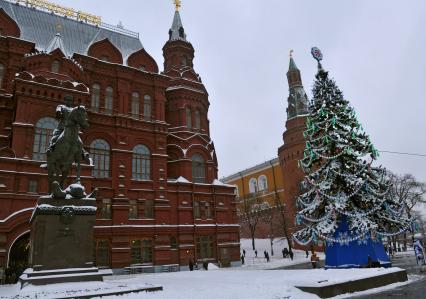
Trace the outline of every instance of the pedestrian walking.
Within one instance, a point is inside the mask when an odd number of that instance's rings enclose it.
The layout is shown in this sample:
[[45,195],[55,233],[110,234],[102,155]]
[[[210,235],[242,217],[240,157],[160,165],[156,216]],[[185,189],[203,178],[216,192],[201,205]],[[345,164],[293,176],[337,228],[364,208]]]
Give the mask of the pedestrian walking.
[[282,251],[283,258],[287,257],[285,255],[285,249],[286,249],[285,247]]
[[271,262],[270,261],[269,253],[268,252],[264,252],[266,253],[266,258],[267,262]]
[[243,253],[241,256],[241,262],[243,266],[245,263],[245,258]]
[[245,257],[246,256],[246,252],[244,248],[243,250],[243,256]]
[[255,250],[255,256],[257,259],[257,254],[258,254],[257,250]]
[[289,255],[291,259],[292,261],[293,259],[293,255],[294,255],[292,250],[289,251]]
[[264,254],[265,259],[267,259],[267,253],[265,249]]
[[310,257],[309,256],[309,251],[307,250],[305,252],[306,254],[306,258]]
[[315,251],[311,256],[311,258],[312,268],[315,269],[317,268],[317,257]]

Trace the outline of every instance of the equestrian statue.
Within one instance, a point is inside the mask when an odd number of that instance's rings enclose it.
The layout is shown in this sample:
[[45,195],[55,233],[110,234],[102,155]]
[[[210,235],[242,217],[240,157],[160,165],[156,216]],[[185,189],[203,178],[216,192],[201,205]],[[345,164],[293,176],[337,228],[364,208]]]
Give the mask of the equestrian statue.
[[[82,198],[86,196],[84,188],[80,183],[81,160],[85,160],[92,165],[88,152],[84,150],[83,144],[79,136],[80,128],[84,129],[89,127],[86,110],[84,106],[80,105],[72,107],[73,98],[70,96],[64,96],[65,104],[58,105],[56,109],[56,117],[59,121],[57,128],[55,129],[47,150],[47,163],[49,187],[49,193],[56,198],[66,198],[67,194],[75,198]],[[76,182],[68,187],[64,186],[73,162],[76,166]]]

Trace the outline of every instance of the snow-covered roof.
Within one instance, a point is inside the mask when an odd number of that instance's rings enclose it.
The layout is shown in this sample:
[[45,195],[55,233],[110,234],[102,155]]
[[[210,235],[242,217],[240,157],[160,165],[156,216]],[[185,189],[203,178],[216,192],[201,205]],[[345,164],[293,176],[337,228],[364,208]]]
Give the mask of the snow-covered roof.
[[21,31],[21,38],[35,43],[38,50],[49,52],[47,48],[51,45],[52,39],[58,31],[60,25],[61,38],[65,52],[61,49],[65,55],[70,55],[77,53],[85,55],[90,45],[96,42],[107,38],[118,48],[124,57],[143,48],[141,41],[139,39],[138,34],[133,32],[110,25],[102,23],[101,25],[97,26],[43,11],[22,5],[15,4],[5,0],[0,0],[0,8],[3,8],[8,15],[17,23]]

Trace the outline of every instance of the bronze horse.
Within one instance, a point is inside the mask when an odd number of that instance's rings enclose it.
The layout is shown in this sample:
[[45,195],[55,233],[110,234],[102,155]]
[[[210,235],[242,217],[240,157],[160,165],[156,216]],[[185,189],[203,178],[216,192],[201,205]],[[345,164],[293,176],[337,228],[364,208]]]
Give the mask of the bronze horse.
[[79,106],[72,108],[65,122],[64,130],[60,135],[52,148],[52,150],[47,153],[47,162],[49,186],[49,194],[52,189],[52,182],[57,181],[62,189],[63,188],[69,172],[73,163],[76,163],[77,169],[76,177],[77,179],[76,183],[80,184],[80,164],[83,157],[83,145],[81,140],[79,137],[79,128],[89,128],[86,110],[84,106],[79,105]]

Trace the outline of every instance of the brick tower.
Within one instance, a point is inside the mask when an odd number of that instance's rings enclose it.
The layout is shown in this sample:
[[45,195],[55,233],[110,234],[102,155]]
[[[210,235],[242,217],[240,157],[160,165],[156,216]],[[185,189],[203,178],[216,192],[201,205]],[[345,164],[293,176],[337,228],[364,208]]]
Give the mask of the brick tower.
[[[181,176],[195,183],[212,183],[217,177],[217,162],[213,143],[210,139],[209,130],[209,121],[207,115],[209,106],[208,95],[199,75],[195,72],[193,63],[194,55],[194,48],[188,40],[181,20],[180,13],[176,10],[169,34],[169,38],[163,48],[164,64],[164,74],[171,78],[169,86],[166,90],[167,103],[166,110],[166,119],[170,126],[167,140],[168,146],[167,152],[169,157],[168,166],[168,177],[176,179]],[[204,164],[206,171],[198,172],[195,164]]]
[[302,158],[305,145],[305,141],[303,134],[305,127],[306,118],[308,113],[308,99],[303,87],[300,72],[295,63],[291,53],[290,56],[289,69],[287,73],[287,78],[289,86],[289,90],[287,114],[286,129],[283,135],[284,144],[278,149],[278,154],[283,175],[284,199],[286,210],[287,221],[290,231],[294,231],[295,223],[296,206],[295,201],[300,192],[300,183],[304,175],[302,169],[298,167],[298,160]]

